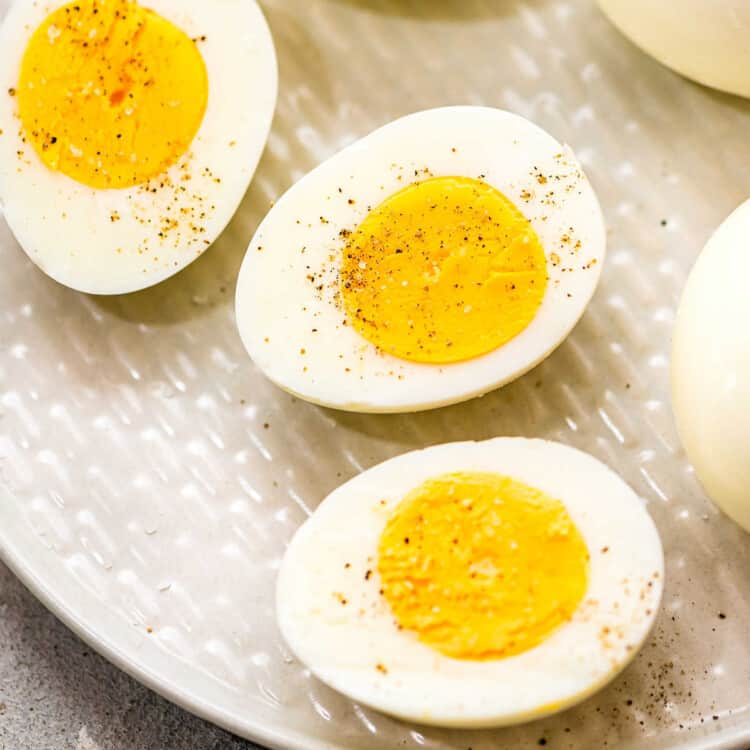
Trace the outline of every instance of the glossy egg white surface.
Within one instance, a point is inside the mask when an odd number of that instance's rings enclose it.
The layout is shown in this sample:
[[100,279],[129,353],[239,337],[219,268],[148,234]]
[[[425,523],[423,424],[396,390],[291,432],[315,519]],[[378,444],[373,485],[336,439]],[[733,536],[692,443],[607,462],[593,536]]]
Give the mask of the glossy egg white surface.
[[[658,533],[640,498],[616,475],[594,457],[558,443],[520,438],[499,438],[486,441],[445,444],[398,456],[355,477],[328,496],[292,540],[281,567],[277,589],[277,611],[281,632],[294,653],[319,679],[357,701],[388,714],[426,724],[461,727],[480,727],[506,725],[549,715],[584,699],[609,681],[629,663],[648,634],[659,607],[663,581],[663,555]],[[380,594],[377,570],[369,577],[365,572],[376,567],[378,541],[391,512],[410,490],[432,477],[460,471],[490,472],[516,478],[563,502],[586,543],[591,557],[588,588],[574,616],[534,648],[508,658],[483,661],[451,659],[421,643],[412,633],[398,629],[387,604]],[[387,675],[375,668],[378,664],[387,665]],[[345,597],[350,606],[342,607],[339,598]]]
[[673,405],[681,438],[699,479],[710,496],[732,519],[750,532],[750,297],[747,284],[750,277],[750,200],[736,209],[715,232],[700,255],[689,277],[676,319],[672,359],[672,385]]
[[616,26],[637,45],[660,62],[685,76],[709,86],[746,97],[750,96],[750,47],[747,42],[750,31],[750,4],[735,0],[599,0],[600,7]]
[[[277,385],[307,400],[343,410],[369,412],[407,412],[443,406],[483,394],[520,376],[549,355],[564,339],[582,315],[597,286],[605,254],[605,227],[595,194],[571,151],[528,120],[506,111],[484,107],[460,106],[423,111],[394,121],[342,150],[297,182],[271,209],[251,242],[238,279],[236,317],[243,343],[257,366]],[[357,227],[374,206],[427,173],[433,176],[461,176],[481,179],[507,196],[529,219],[545,251],[549,281],[544,299],[531,324],[508,343],[480,357],[447,365],[413,363],[381,352],[346,323],[333,290],[347,232]],[[320,295],[315,288],[322,283],[327,289]]]
[[[51,12],[65,4],[59,0],[18,0],[9,11],[0,30],[0,203],[11,230],[30,259],[53,279],[74,289],[95,294],[120,294],[147,288],[175,274],[202,254],[220,234],[236,210],[253,175],[269,131],[277,96],[277,68],[273,43],[265,19],[254,0],[149,0],[143,4],[166,18],[192,38],[201,40],[198,45],[208,72],[208,102],[203,120],[188,152],[164,173],[166,185],[155,179],[153,192],[142,185],[121,189],[94,189],[46,167],[29,143],[24,142],[14,98],[6,93],[18,85],[20,65],[31,34]],[[177,224],[161,235],[166,217],[174,217]],[[190,181],[181,180],[187,172]]]

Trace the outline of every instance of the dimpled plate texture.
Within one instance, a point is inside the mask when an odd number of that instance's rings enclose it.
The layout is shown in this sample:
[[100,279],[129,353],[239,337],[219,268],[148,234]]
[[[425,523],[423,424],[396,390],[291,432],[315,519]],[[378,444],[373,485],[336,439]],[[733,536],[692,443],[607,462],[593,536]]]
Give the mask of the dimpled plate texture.
[[[0,222],[0,547],[7,562],[51,609],[109,658],[161,693],[236,732],[279,748],[456,748],[747,747],[750,742],[750,644],[750,546],[745,535],[716,511],[701,490],[677,441],[668,398],[668,353],[675,308],[689,267],[712,230],[746,196],[750,105],[687,82],[642,55],[615,31],[588,0],[269,0],[263,4],[278,47],[281,77],[280,102],[268,148],[241,210],[218,243],[187,270],[156,288],[130,296],[100,299],[60,288],[33,267]],[[650,641],[629,669],[600,695],[556,717],[503,731],[445,731],[399,723],[341,698],[312,678],[281,643],[273,617],[274,577],[286,542],[323,496],[352,475],[395,454],[435,443],[506,434],[552,438],[586,450],[612,466],[644,497],[664,539],[668,582],[662,611]],[[325,410],[294,399],[267,383],[246,357],[234,326],[232,301],[235,279],[248,239],[270,203],[307,170],[352,140],[409,111],[452,103],[499,105],[533,119],[576,150],[599,194],[609,226],[609,255],[599,292],[575,332],[544,364],[509,387],[462,405],[411,416],[361,416]]]

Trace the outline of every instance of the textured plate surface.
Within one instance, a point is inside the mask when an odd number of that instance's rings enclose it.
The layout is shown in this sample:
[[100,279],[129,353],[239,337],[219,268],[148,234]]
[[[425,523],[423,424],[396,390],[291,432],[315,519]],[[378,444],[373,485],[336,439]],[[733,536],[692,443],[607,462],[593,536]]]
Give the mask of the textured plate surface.
[[[268,149],[240,212],[218,243],[191,267],[157,288],[126,297],[99,299],[60,288],[32,266],[0,222],[0,547],[7,562],[54,611],[118,664],[169,697],[237,732],[281,748],[444,748],[553,747],[746,747],[750,741],[750,650],[745,629],[750,616],[750,549],[746,536],[708,504],[677,442],[668,400],[668,350],[675,306],[690,265],[713,228],[746,196],[750,105],[684,81],[643,56],[611,27],[591,3],[556,0],[269,0],[263,4],[278,47],[281,77],[280,104]],[[273,579],[286,542],[323,495],[360,470],[403,451],[439,442],[507,434],[541,436],[584,448],[616,469],[646,500],[665,541],[667,584],[660,620],[645,650],[612,686],[580,707],[546,721],[498,732],[439,731],[395,722],[340,698],[311,678],[280,643],[273,617]],[[601,199],[610,230],[610,252],[598,295],[572,336],[547,362],[511,386],[467,404],[407,417],[340,414],[297,401],[264,381],[244,355],[233,321],[233,284],[246,244],[268,205],[301,174],[351,140],[408,111],[452,103],[488,104],[511,109],[538,122],[577,151]]]

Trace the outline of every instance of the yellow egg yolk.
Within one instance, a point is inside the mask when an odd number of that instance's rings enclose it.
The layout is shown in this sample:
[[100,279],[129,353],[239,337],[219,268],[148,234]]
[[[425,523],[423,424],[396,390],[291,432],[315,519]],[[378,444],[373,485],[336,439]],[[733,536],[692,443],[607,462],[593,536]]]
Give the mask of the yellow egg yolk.
[[23,57],[18,88],[18,113],[26,136],[46,166],[92,188],[127,188],[147,181],[165,171],[187,151],[202,122],[208,99],[208,81],[205,63],[193,40],[169,21],[131,0],[78,0],[54,10],[33,33]]
[[350,236],[344,251],[341,278],[341,293],[347,317],[362,336],[385,352],[404,359],[424,363],[451,363],[470,359],[497,349],[524,330],[533,320],[544,297],[547,281],[546,256],[532,225],[505,195],[482,181],[464,177],[437,177],[409,185],[372,210]]
[[563,503],[532,487],[508,477],[483,473],[454,473],[430,479],[414,490],[397,506],[381,535],[378,552],[378,567],[383,593],[399,627],[414,632],[422,642],[449,657],[471,660],[497,659],[520,653],[538,645],[574,613],[587,590],[589,555],[585,542]]

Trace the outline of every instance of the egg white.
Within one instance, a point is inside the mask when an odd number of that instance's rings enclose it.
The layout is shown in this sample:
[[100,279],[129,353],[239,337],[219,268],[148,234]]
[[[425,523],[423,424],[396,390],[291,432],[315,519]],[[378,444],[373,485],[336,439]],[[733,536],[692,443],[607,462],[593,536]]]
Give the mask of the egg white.
[[[360,474],[331,493],[291,540],[280,570],[277,589],[277,615],[282,634],[294,653],[319,679],[354,700],[394,716],[427,724],[470,728],[506,725],[554,713],[582,700],[608,682],[629,663],[649,633],[659,605],[663,582],[663,555],[658,533],[641,500],[616,474],[591,456],[557,443],[519,438],[499,438],[487,441],[446,444],[402,455]],[[583,601],[571,619],[535,648],[505,659],[485,661],[455,660],[434,651],[405,630],[398,630],[385,600],[378,594],[377,551],[379,539],[390,513],[408,492],[429,478],[456,471],[493,472],[514,477],[562,501],[579,529],[591,555],[589,585]],[[338,593],[348,601],[342,606]],[[366,570],[374,573],[365,581]]]
[[[30,144],[22,141],[15,99],[6,92],[17,87],[21,62],[31,34],[53,10],[65,4],[63,0],[16,0],[0,28],[0,177],[0,202],[9,226],[29,258],[51,277],[73,289],[98,294],[112,294],[136,291],[166,279],[200,256],[220,234],[237,208],[255,170],[268,135],[277,97],[277,67],[273,43],[265,19],[254,0],[143,0],[142,4],[163,16],[193,38],[206,36],[198,45],[208,72],[208,101],[204,119],[187,155],[165,172],[176,185],[188,184],[184,194],[169,188],[146,194],[138,187],[106,190],[91,188],[45,166]],[[204,219],[190,219],[204,231],[191,231],[185,218],[162,239],[158,235],[168,204],[173,203],[169,216],[181,217],[180,209],[201,205],[207,211]],[[181,165],[187,161],[191,181],[181,184]]]
[[713,500],[735,521],[750,532],[750,464],[747,459],[750,436],[750,299],[747,286],[750,269],[750,256],[747,239],[750,234],[750,200],[735,210],[721,225],[706,245],[690,274],[676,317],[671,368],[673,404],[680,436],[698,477]]
[[655,2],[651,0],[599,0],[599,5],[615,26],[641,49],[674,70],[705,85],[738,95],[750,97],[750,49],[747,40],[750,29],[750,4],[733,0],[681,0],[677,2]]
[[[305,176],[280,199],[265,218],[250,245],[239,275],[236,308],[240,335],[252,359],[271,380],[291,392],[313,402],[345,410],[375,412],[414,411],[458,402],[498,387],[531,369],[556,348],[579,320],[596,287],[605,253],[605,229],[596,196],[572,153],[540,128],[519,116],[493,108],[462,106],[423,111],[392,122],[344,149]],[[346,240],[340,236],[342,230],[354,230],[373,206],[425,174],[481,178],[511,199],[531,221],[546,252],[550,282],[535,319],[522,333],[498,349],[472,360],[448,365],[416,364],[382,353],[346,324],[329,287],[320,294],[315,286],[334,280]],[[569,244],[561,240],[566,234],[573,238]]]

